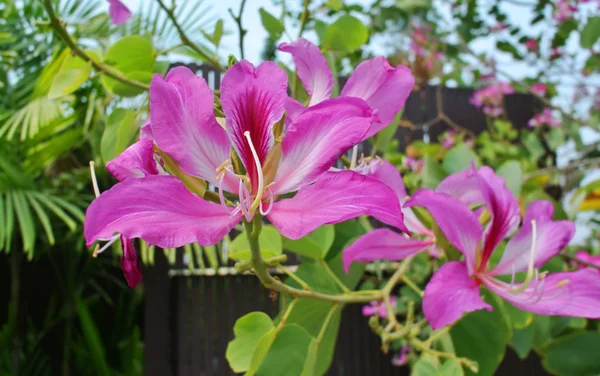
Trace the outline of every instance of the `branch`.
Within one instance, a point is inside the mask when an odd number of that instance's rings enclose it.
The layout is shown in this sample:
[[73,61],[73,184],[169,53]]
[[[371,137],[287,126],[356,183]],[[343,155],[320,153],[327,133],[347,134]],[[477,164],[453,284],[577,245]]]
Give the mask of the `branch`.
[[587,261],[581,260],[575,256],[573,255],[565,254],[561,254],[562,257],[568,260],[574,261],[575,263],[599,270],[600,270],[600,265],[595,264]]
[[226,71],[221,65],[218,58],[212,57],[206,54],[196,43],[189,39],[183,30],[182,27],[177,20],[172,8],[167,7],[163,0],[157,0],[160,7],[164,10],[176,29],[179,35],[180,39],[182,43],[190,48],[195,52],[202,58],[221,71]]
[[304,0],[303,12],[301,16],[301,22],[298,37],[299,38],[301,37],[305,29],[309,16],[309,9],[308,9],[310,2],[310,0]]
[[91,63],[95,70],[124,84],[145,90],[149,90],[149,85],[145,83],[131,79],[124,75],[122,72],[115,68],[93,59],[84,51],[78,47],[55,13],[51,0],[42,0],[42,3],[50,19],[50,24],[59,38],[63,40],[63,41],[71,51],[85,61]]
[[525,175],[523,179],[525,181],[534,177],[546,174],[555,172],[560,173],[568,173],[572,171],[570,170],[575,170],[587,167],[600,167],[600,157],[596,157],[588,159],[580,160],[576,160],[563,167],[552,166],[540,169]]
[[237,17],[233,12],[231,8],[228,9],[228,11],[236,23],[238,28],[239,44],[241,59],[244,59],[244,38],[247,32],[247,30],[243,28],[242,21],[242,17],[243,11],[247,0],[241,0],[239,11]]

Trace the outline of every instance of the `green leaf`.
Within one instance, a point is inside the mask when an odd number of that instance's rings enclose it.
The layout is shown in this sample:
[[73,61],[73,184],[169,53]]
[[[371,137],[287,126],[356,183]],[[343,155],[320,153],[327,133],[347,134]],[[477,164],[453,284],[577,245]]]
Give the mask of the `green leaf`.
[[344,5],[343,2],[343,0],[328,0],[327,2],[327,6],[331,9],[335,11],[338,11],[342,9]]
[[438,376],[439,361],[438,359],[427,354],[423,354],[414,365],[411,372],[410,376]]
[[92,365],[97,375],[107,376],[111,374],[110,369],[105,356],[104,349],[98,329],[88,309],[87,305],[84,301],[78,300],[76,306],[78,317],[80,323],[83,336],[91,358],[94,361]]
[[14,204],[16,216],[19,224],[19,231],[20,229],[23,244],[22,246],[25,251],[29,253],[29,258],[32,259],[32,253],[36,239],[36,230],[31,211],[22,191],[12,191],[12,200]]
[[269,13],[261,7],[259,10],[262,25],[268,33],[271,39],[275,41],[279,40],[284,31],[284,26],[282,22],[278,19]]
[[587,49],[592,48],[595,43],[600,37],[600,17],[596,16],[589,19],[581,32],[580,43],[581,47]]
[[590,73],[595,71],[600,70],[600,55],[595,54],[590,56],[589,57],[585,64],[584,70]]
[[508,42],[504,41],[498,41],[496,47],[497,45],[498,50],[511,54],[513,57],[517,59],[521,59],[521,56],[517,48],[512,44]]
[[269,351],[277,335],[277,331],[274,329],[268,332],[261,337],[257,344],[252,353],[248,370],[245,376],[253,376],[257,371],[261,365],[265,357]]
[[279,376],[301,376],[304,366],[309,354],[309,348],[314,340],[307,331],[298,325],[293,324],[289,324],[284,326],[275,338],[258,370],[258,375]]
[[228,344],[226,352],[226,358],[234,372],[246,372],[249,368],[252,354],[258,343],[264,335],[274,328],[273,322],[269,316],[261,312],[252,312],[237,320],[234,327],[234,332],[235,338]]
[[335,230],[333,225],[326,225],[320,227],[308,235],[297,240],[293,240],[283,237],[283,248],[296,253],[306,256],[319,259],[325,258],[334,241],[335,235]]
[[443,160],[442,164],[447,173],[451,174],[465,170],[471,167],[471,162],[474,161],[476,165],[480,164],[478,156],[473,152],[473,150],[464,144],[459,144],[450,149],[445,156]]
[[438,374],[442,376],[464,376],[464,371],[460,363],[457,359],[447,359],[440,368]]
[[515,329],[513,332],[513,336],[511,341],[511,345],[517,354],[521,359],[526,359],[531,351],[533,338],[533,330],[532,325],[528,327],[523,329]]
[[523,183],[523,173],[519,162],[514,160],[510,160],[505,162],[498,168],[496,172],[499,176],[503,177],[510,191],[517,197],[519,197]]
[[367,42],[369,34],[366,26],[358,19],[350,15],[346,14],[339,18],[329,26],[326,29],[324,37],[324,47],[327,49],[344,53],[350,53],[355,51]]
[[222,19],[220,19],[216,22],[212,37],[212,42],[216,45],[214,46],[219,46],[223,33],[223,23]]
[[[268,258],[277,256],[282,254],[282,242],[280,233],[272,226],[268,225],[262,228],[259,237],[259,242],[262,258]],[[238,235],[229,245],[228,252],[228,257],[235,260],[249,260],[251,256],[250,246],[245,232]]]
[[[156,55],[151,42],[146,38],[140,36],[132,35],[123,38],[110,47],[104,57],[104,62],[123,73],[128,78],[146,83],[150,83],[153,73]],[[126,97],[136,96],[146,90],[134,87],[130,85],[122,83],[106,76],[102,76],[102,82],[106,89],[114,94]]]
[[58,98],[72,93],[83,85],[89,77],[92,69],[91,62],[87,62],[70,52],[63,62],[53,81],[49,91],[48,98],[53,99]]
[[532,337],[531,342],[533,348],[539,349],[544,347],[552,341],[551,332],[551,324],[549,316],[534,315],[534,319],[532,323],[529,327],[532,328]]
[[[502,360],[505,352],[505,346],[510,338],[511,332],[508,326],[506,317],[503,314],[501,306],[502,302],[492,294],[485,293],[486,301],[493,307],[493,311],[481,310],[473,312],[469,314],[457,322],[450,331],[456,352],[459,357],[466,357],[479,363],[479,371],[478,376],[492,376]],[[467,370],[467,374],[473,375],[473,371]]]
[[307,355],[301,376],[312,376],[317,374],[316,365],[317,367],[317,360],[319,349],[319,344],[313,339],[308,349]]
[[104,162],[106,163],[115,158],[127,148],[134,140],[139,128],[136,122],[136,116],[134,110],[129,110],[117,108],[108,116],[106,127],[101,139],[101,156]]
[[584,331],[563,337],[554,342],[546,350],[542,362],[544,368],[556,375],[563,376],[583,376],[596,375],[600,373],[600,358],[598,355],[598,349],[600,349],[600,333],[587,331]]
[[436,188],[439,184],[447,175],[446,171],[439,164],[434,157],[427,155],[424,158],[424,163],[422,171],[423,183],[423,188]]
[[522,329],[528,327],[532,322],[534,317],[532,313],[521,310],[515,307],[509,303],[505,303],[503,306],[505,312],[510,322],[512,327],[516,329]]

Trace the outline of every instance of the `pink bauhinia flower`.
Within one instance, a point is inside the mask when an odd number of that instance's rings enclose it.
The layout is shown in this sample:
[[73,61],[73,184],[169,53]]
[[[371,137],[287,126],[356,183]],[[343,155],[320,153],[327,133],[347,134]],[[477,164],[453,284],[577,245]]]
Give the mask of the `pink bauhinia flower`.
[[[364,135],[363,139],[369,138],[392,122],[396,114],[404,105],[414,85],[414,78],[408,67],[402,66],[392,67],[384,57],[380,56],[360,63],[341,91],[340,97],[356,97],[365,100],[373,110],[378,110],[379,121],[372,124],[368,132]],[[309,108],[330,97],[334,86],[334,78],[325,58],[321,53],[318,47],[306,39],[301,38],[292,43],[281,43],[277,49],[292,55],[297,71],[298,76],[310,98],[308,105]],[[306,109],[304,105],[291,97],[286,100],[287,121],[290,122],[297,118]]]
[[131,16],[131,11],[119,0],[107,0],[109,3],[109,14],[111,18],[112,23],[116,25],[122,24],[128,20]]
[[[419,220],[411,209],[402,205],[402,211],[405,224],[413,235],[421,235],[421,240],[414,237],[409,237],[386,228],[381,228],[371,231],[357,239],[352,245],[344,249],[342,257],[345,270],[347,273],[353,261],[366,263],[381,259],[397,261],[421,252],[429,251],[432,256],[438,256],[438,250],[436,246],[434,233],[430,230]],[[356,170],[381,181],[394,190],[400,203],[404,203],[408,197],[404,184],[397,168],[385,160],[375,159],[367,163],[363,163]]]
[[[221,126],[213,114],[214,95],[204,80],[185,67],[179,67],[170,71],[165,78],[155,74],[150,87],[151,134],[157,150],[169,158],[184,175],[200,178],[218,188],[219,205],[191,192],[178,177],[159,174],[124,180],[99,196],[87,210],[84,231],[88,246],[98,240],[110,240],[118,233],[128,238],[141,238],[150,244],[165,248],[173,248],[196,242],[205,246],[217,243],[244,217],[249,221],[258,213],[267,216],[271,223],[286,237],[296,239],[303,237],[322,225],[336,223],[367,214],[406,232],[400,206],[393,190],[376,179],[350,170],[328,171],[341,155],[363,139],[378,116],[363,99],[352,97],[328,99],[306,110],[287,126],[282,139],[281,128],[274,134],[274,125],[282,122],[287,94],[287,74],[273,62],[266,62],[256,68],[247,61],[240,61],[227,71],[221,83],[221,98],[226,127]],[[235,170],[231,161],[232,147],[244,168]],[[278,196],[298,191],[294,197],[277,200]],[[238,202],[228,200],[237,196]]]
[[536,83],[530,87],[530,91],[534,94],[536,95],[543,96],[545,95],[547,90],[547,86],[545,84],[541,83]]
[[[575,227],[571,221],[552,221],[554,207],[550,201],[534,201],[528,206],[520,230],[508,242],[500,261],[494,266],[490,265],[490,257],[502,240],[518,229],[520,221],[519,205],[502,178],[498,177],[489,167],[474,168],[451,175],[442,182],[436,192],[428,189],[420,189],[403,206],[420,206],[428,209],[449,242],[464,255],[464,261],[447,262],[434,274],[424,291],[423,308],[425,316],[435,330],[453,323],[466,313],[482,309],[492,310],[491,306],[482,299],[479,291],[481,284],[517,308],[537,314],[600,318],[600,274],[587,269],[570,272],[547,273],[538,271],[540,267],[563,248],[574,235]],[[484,203],[492,217],[485,230],[477,216],[468,206]],[[521,282],[515,282],[515,274],[526,271],[526,278]],[[500,280],[497,276],[510,276],[510,283]]]
[[398,367],[406,365],[408,362],[408,355],[410,351],[410,346],[406,345],[404,345],[401,349],[397,356],[392,359],[392,363],[394,366],[398,366]]
[[452,130],[446,131],[441,141],[441,145],[445,148],[448,149],[454,146],[456,142],[456,131]]
[[[362,311],[363,316],[369,316],[378,315],[382,318],[387,318],[388,316],[387,308],[385,302],[381,301],[373,301],[366,305],[363,306]],[[390,306],[395,307],[397,303],[397,298],[394,296],[390,296]]]
[[514,90],[510,84],[506,82],[495,82],[484,88],[475,91],[470,99],[470,103],[477,107],[482,108],[485,114],[491,117],[496,117],[503,114],[503,100],[505,95],[514,93]]
[[[600,267],[600,255],[598,255],[594,256],[587,252],[583,250],[581,250],[575,253],[576,260],[575,263],[578,267],[583,269],[585,268],[589,268],[590,266],[580,263],[576,262],[581,261],[595,265],[599,267]],[[600,272],[600,270],[597,271]]]
[[554,117],[550,108],[546,108],[540,113],[535,115],[528,123],[528,127],[540,127],[544,125],[547,125],[551,127],[560,127],[560,121]]

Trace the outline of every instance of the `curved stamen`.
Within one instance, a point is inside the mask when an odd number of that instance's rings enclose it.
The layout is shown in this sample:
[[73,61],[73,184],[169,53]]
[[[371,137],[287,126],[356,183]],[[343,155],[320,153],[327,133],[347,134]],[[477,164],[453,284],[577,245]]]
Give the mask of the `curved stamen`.
[[233,211],[230,211],[230,210],[227,205],[226,205],[222,187],[224,178],[229,169],[225,172],[220,173],[218,188],[219,198],[221,206],[225,209],[228,214],[233,215]]
[[89,163],[90,169],[91,178],[94,192],[96,199],[100,194],[100,193],[97,180],[96,178],[95,169],[95,165],[94,161],[90,161]]
[[544,298],[543,300],[549,300],[556,299],[564,294],[566,288],[565,286],[570,283],[570,280],[562,280],[555,286],[558,287],[560,289],[558,293],[557,293],[552,296]]
[[[535,275],[534,282],[533,291],[529,296],[529,298],[533,298],[536,296],[538,287],[539,285],[540,278],[539,277],[539,273],[537,269],[535,269]],[[543,285],[545,282],[545,276],[543,273],[541,277],[542,283],[542,295],[543,293]]]
[[110,238],[106,244],[96,251],[95,252],[96,255],[101,253],[107,249],[109,247],[117,240],[119,239],[120,235],[118,234]]
[[250,215],[249,215],[247,202],[248,200],[248,196],[246,196],[247,189],[246,188],[242,181],[243,180],[239,180],[238,194],[239,196],[239,206],[246,220],[250,221],[251,219]]
[[260,165],[260,160],[251,139],[249,130],[243,133],[247,140],[253,156],[255,163],[257,171],[258,179],[258,186],[255,199],[249,209],[249,214],[252,216],[254,212],[259,205],[262,199],[262,196],[264,192],[264,177],[261,164]]
[[259,206],[259,210],[261,214],[261,215],[265,216],[269,214],[273,207],[274,201],[274,196],[273,192],[271,188],[268,188],[269,194],[269,206],[267,210],[265,212],[262,207],[263,205],[262,200]]
[[352,170],[356,167],[356,165],[358,154],[358,144],[353,146],[351,158],[351,163],[349,168]]
[[531,223],[532,227],[532,241],[530,253],[530,258],[528,268],[527,275],[523,283],[519,287],[509,290],[514,293],[519,293],[524,291],[528,288],[531,283],[535,273],[534,272],[536,243],[537,234],[536,225],[536,221],[532,219]]
[[514,288],[515,276],[516,272],[515,270],[515,266],[516,265],[512,264],[511,269],[512,270],[510,286],[511,290]]
[[[542,300],[544,294],[545,288],[545,283],[546,281],[544,277],[542,280],[541,286],[541,290],[537,297],[533,303],[534,304],[535,304]],[[533,296],[532,294],[532,299],[534,295],[535,297],[535,291]]]

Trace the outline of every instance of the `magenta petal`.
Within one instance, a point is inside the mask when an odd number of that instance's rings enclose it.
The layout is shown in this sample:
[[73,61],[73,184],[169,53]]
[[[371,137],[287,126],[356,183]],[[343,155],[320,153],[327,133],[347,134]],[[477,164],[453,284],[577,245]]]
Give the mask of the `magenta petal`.
[[443,265],[434,275],[425,288],[423,300],[423,310],[426,318],[434,330],[438,329],[453,323],[462,317],[463,314],[482,309],[492,310],[492,307],[481,299],[477,282],[469,277],[466,265],[461,262],[448,262]]
[[[578,251],[575,255],[576,259],[578,260],[596,265],[600,267],[600,255],[598,255],[594,256],[589,253],[585,251]],[[579,263],[575,262],[579,267],[580,268],[588,268],[589,266]]]
[[114,177],[120,181],[130,178],[137,178],[149,175],[154,175],[158,174],[157,164],[154,158],[154,144],[149,138],[143,138],[129,147],[117,157],[106,164],[106,168]]
[[298,118],[306,109],[304,105],[292,97],[288,97],[285,102],[286,120],[286,125],[290,124]]
[[[216,168],[230,157],[231,144],[225,131],[217,122],[213,113],[214,96],[204,79],[197,76],[186,67],[176,67],[170,71],[164,80],[159,74],[155,75],[152,81],[150,91],[150,105],[152,133],[158,147],[172,158],[184,172],[205,179],[214,185],[218,185]],[[230,183],[228,187],[229,191],[237,191],[237,184]]]
[[380,118],[380,122],[374,123],[365,138],[370,137],[392,122],[395,115],[404,105],[414,85],[414,78],[410,70],[406,67],[400,65],[394,68],[387,61],[384,57],[377,57],[361,63],[350,77],[341,92],[340,96],[349,96],[362,98],[375,110],[377,110]]
[[307,92],[311,98],[309,106],[314,105],[330,97],[334,86],[333,76],[326,59],[321,53],[318,47],[304,38],[300,38],[292,43],[281,43],[278,48],[281,52],[286,52],[291,54],[295,63],[298,76]]
[[141,238],[151,244],[164,248],[172,248],[195,242],[204,245],[213,245],[222,239],[241,218],[239,213],[235,216],[229,215],[220,205],[209,202],[189,192],[179,180],[170,176],[155,175],[136,179],[127,179],[101,194],[87,209],[84,230],[87,246],[98,240],[108,240],[117,232],[129,238]]
[[142,279],[142,275],[139,264],[135,248],[132,240],[123,236],[121,236],[122,247],[123,253],[121,260],[122,269],[127,283],[130,288],[134,288],[140,283]]
[[509,292],[510,286],[506,283],[502,282],[490,277],[482,279],[484,285],[501,297],[520,309],[538,314],[594,318],[600,318],[600,273],[589,269],[572,272],[551,273],[545,277],[545,281],[531,284],[525,291],[518,293]]
[[344,249],[342,257],[345,271],[348,272],[350,266],[353,261],[366,263],[382,259],[394,261],[398,261],[425,250],[435,244],[430,240],[420,240],[406,237],[387,228],[380,228],[369,232],[359,238],[350,246]]
[[278,194],[294,191],[302,186],[313,182],[333,165],[341,155],[354,145],[359,143],[364,133],[368,130],[373,118],[372,111],[365,101],[357,98],[332,98],[309,108],[296,119],[287,129],[281,145],[283,154],[274,180],[273,193]]
[[119,25],[127,21],[131,16],[131,12],[121,1],[117,0],[108,0],[109,4],[109,14],[111,18],[112,24]]
[[420,189],[403,205],[408,207],[419,206],[426,208],[431,214],[439,227],[452,245],[462,252],[465,257],[469,273],[473,273],[475,269],[476,253],[478,245],[482,238],[483,230],[478,218],[474,215],[468,207],[453,197],[443,193],[436,193],[432,190],[426,189]]
[[447,177],[440,183],[436,189],[436,192],[445,193],[456,198],[460,201],[467,205],[478,203],[485,203],[480,185],[480,180],[476,168],[470,168],[465,170],[455,173]]
[[269,219],[282,235],[291,239],[298,239],[310,233],[322,225],[339,223],[363,215],[370,215],[383,222],[396,227],[402,230],[407,231],[402,221],[403,218],[398,201],[392,189],[373,178],[365,176],[349,170],[337,172],[325,172],[313,185],[302,187],[293,198],[280,200],[274,203],[272,212],[268,215]]
[[537,268],[541,267],[545,262],[563,249],[573,237],[575,233],[575,225],[570,221],[552,221],[552,217],[554,210],[554,206],[550,201],[532,201],[527,209],[522,228],[508,243],[504,253],[500,261],[494,269],[488,273],[491,275],[498,275],[509,274],[526,270],[530,261],[533,237],[531,220],[535,220],[536,224],[536,234],[534,256],[534,266]]
[[243,134],[248,131],[260,163],[264,165],[269,151],[273,143],[272,126],[282,118],[287,97],[287,74],[273,62],[268,61],[263,63],[257,68],[247,61],[243,60],[229,68],[223,78],[221,86],[221,98],[223,110],[226,116],[226,128],[230,138],[247,171],[253,186],[252,194],[256,190],[258,179],[257,171],[252,152],[247,139]]

